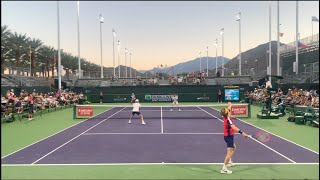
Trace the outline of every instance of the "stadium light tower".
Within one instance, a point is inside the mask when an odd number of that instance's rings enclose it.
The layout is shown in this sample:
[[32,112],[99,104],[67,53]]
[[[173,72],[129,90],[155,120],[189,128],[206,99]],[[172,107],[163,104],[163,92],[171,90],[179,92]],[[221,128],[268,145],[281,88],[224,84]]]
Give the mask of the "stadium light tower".
[[298,66],[299,68],[298,63],[299,62],[298,59],[299,61],[298,54],[298,47],[299,49],[298,45],[299,37],[299,33],[298,26],[299,28],[298,23],[299,22],[298,19],[299,15],[298,14],[298,6],[299,8],[298,3],[298,1],[296,1],[296,59],[295,66],[294,71],[295,69],[296,74],[298,74]]
[[131,59],[132,53],[130,52],[129,56],[130,54],[130,78],[132,78],[132,72]]
[[120,47],[120,40],[118,40],[118,67],[119,65],[118,70],[118,78],[120,78],[120,53],[119,55]]
[[207,68],[206,66],[207,70],[206,73],[208,78],[208,46],[206,46],[207,58]]
[[222,42],[222,58],[221,56],[222,60],[222,76],[224,76],[224,28],[222,28],[220,34],[221,34]]
[[240,11],[236,17],[236,21],[240,22],[239,23],[239,58],[238,56],[239,60],[239,76],[243,75],[242,74],[241,69],[241,13]]
[[112,30],[113,36],[113,75],[115,78],[115,58],[114,45],[114,40],[116,36],[116,32],[113,28]]
[[57,1],[57,21],[58,27],[57,25],[58,31],[58,89],[60,92],[61,86],[61,66],[60,68],[61,64],[61,60],[60,45],[60,21],[59,6],[59,1]]
[[267,70],[267,74],[269,75],[269,80],[271,83],[271,76],[272,72],[271,67],[271,57],[272,53],[271,48],[271,1],[269,1],[269,65],[267,69],[268,71],[269,69],[269,73]]
[[80,37],[79,22],[79,1],[77,1],[77,22],[78,38],[78,78],[81,78],[81,69],[80,54]]
[[104,23],[104,17],[103,19],[102,14],[99,15],[100,21],[99,19],[100,23],[100,41],[101,55],[101,78],[105,77],[103,76],[103,72],[102,57],[102,23]]
[[126,47],[125,49],[125,72],[126,70],[125,74],[126,78],[128,78],[127,71],[127,55],[128,51]]
[[201,72],[201,64],[202,66],[201,61],[201,51],[199,51],[199,55],[200,63],[200,74]]
[[217,75],[217,54],[218,44],[218,40],[217,38],[215,43],[216,51],[215,63],[216,67],[215,65],[215,72]]

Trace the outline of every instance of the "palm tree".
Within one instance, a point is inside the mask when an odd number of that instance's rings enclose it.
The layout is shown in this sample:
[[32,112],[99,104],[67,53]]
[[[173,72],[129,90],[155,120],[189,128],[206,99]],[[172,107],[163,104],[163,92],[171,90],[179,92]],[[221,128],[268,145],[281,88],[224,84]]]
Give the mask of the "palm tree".
[[10,52],[12,52],[12,49],[11,51],[9,47],[8,49],[8,39],[11,34],[11,32],[7,25],[3,25],[5,26],[1,26],[1,74],[3,74],[5,69],[4,67],[5,65],[5,59],[6,59],[5,55],[6,55]]
[[26,48],[27,42],[29,38],[25,35],[27,34],[21,35],[23,34],[17,34],[19,33],[15,32],[11,34],[10,34],[8,38],[8,44],[10,48],[11,49],[16,52],[15,57],[15,58],[18,68],[20,65],[20,58],[22,53],[21,52],[25,50],[26,50]]
[[36,60],[38,64],[43,63],[45,63],[43,58],[42,61],[37,61],[40,60],[39,55],[41,55],[41,46],[43,46],[43,42],[39,39],[36,39],[34,38],[28,42],[29,46],[31,46],[31,75],[34,76],[36,75],[37,70],[40,71],[40,67],[38,66],[36,66]]

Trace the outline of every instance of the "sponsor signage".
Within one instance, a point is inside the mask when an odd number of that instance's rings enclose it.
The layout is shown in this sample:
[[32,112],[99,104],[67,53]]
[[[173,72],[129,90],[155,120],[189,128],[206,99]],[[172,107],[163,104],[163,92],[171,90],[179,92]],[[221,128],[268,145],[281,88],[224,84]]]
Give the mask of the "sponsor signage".
[[145,100],[148,101],[167,101],[165,102],[171,101],[171,95],[145,95]]
[[231,108],[231,115],[237,117],[247,117],[248,115],[248,111],[247,107],[249,106],[242,105],[236,106],[232,105]]
[[117,96],[119,97],[113,98],[114,103],[115,102],[126,102],[127,98],[125,97],[121,97]]
[[77,114],[79,116],[93,116],[93,108],[91,107],[78,107]]

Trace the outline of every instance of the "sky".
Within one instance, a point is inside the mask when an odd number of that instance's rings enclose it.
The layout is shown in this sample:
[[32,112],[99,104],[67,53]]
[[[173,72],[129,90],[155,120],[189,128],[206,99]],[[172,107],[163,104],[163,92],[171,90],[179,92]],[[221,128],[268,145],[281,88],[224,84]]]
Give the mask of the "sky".
[[[120,40],[121,44],[119,54],[121,65],[125,65],[125,47],[132,53],[132,67],[141,70],[147,70],[156,67],[160,64],[170,66],[199,57],[199,51],[202,51],[201,56],[207,56],[205,50],[208,45],[208,55],[212,57],[216,56],[215,40],[218,39],[218,56],[222,55],[220,30],[224,27],[224,56],[231,59],[239,54],[239,24],[235,17],[241,10],[241,48],[243,52],[269,41],[269,1],[148,1],[80,1],[80,56],[96,64],[101,64],[100,32],[99,13],[105,18],[102,27],[102,65],[108,67],[113,67],[113,42],[112,27],[116,32],[117,36],[114,41]],[[8,25],[9,29],[43,41],[47,45],[58,48],[57,1],[1,1],[1,25]],[[60,1],[60,48],[76,56],[78,55],[77,15],[77,1]],[[296,1],[280,1],[280,31],[285,35],[279,40],[283,43],[294,42],[296,22]],[[312,35],[312,24],[311,17],[316,16],[319,20],[319,1],[299,1],[299,30],[301,39]],[[275,0],[272,4],[272,40],[277,40],[277,3]],[[314,23],[313,30],[315,34],[319,32],[319,23]],[[116,66],[118,66],[117,44],[115,41],[115,54]],[[129,54],[127,54],[127,64],[129,67]]]

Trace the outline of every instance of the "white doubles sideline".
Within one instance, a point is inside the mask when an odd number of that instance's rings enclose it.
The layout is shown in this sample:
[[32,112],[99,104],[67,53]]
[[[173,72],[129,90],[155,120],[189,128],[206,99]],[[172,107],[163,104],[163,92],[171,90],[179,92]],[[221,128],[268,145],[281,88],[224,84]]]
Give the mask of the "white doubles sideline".
[[102,123],[110,118],[124,109],[123,107],[122,109],[111,115],[107,118],[96,124],[80,134],[70,140],[65,143],[61,145],[55,149],[51,151],[37,160],[30,164],[34,164],[36,163],[42,159],[49,155],[55,151],[59,149],[65,145],[72,141],[80,136],[93,128]]
[[57,134],[73,127],[88,120],[93,118],[103,113],[104,113],[109,111],[115,108],[111,108],[106,111],[104,111],[92,117],[77,123],[64,129],[62,129],[62,130],[55,133],[51,135],[41,139],[31,144],[17,150],[2,157],[0,158],[2,159],[11,155],[17,152],[33,145],[40,142],[53,136]]
[[[16,167],[22,167],[27,166],[25,167],[40,166],[126,166],[135,165],[133,166],[140,165],[219,165],[219,166],[224,164],[222,163],[174,163],[163,162],[159,163],[98,163],[78,164],[3,164],[0,166],[5,167],[11,167],[9,166]],[[235,163],[237,166],[256,165],[301,165],[319,165],[319,163]]]
[[[274,152],[290,161],[293,163],[297,163],[286,156],[282,154],[268,146],[253,138],[250,139],[252,139],[260,144]],[[203,109],[199,107],[199,109],[203,110],[205,112],[213,117],[217,118],[218,119],[223,122],[222,120],[208,112]]]
[[[319,153],[306,147],[296,143],[292,141],[282,137],[278,135],[268,131],[264,129],[254,125],[243,120],[239,118],[235,118],[242,122],[250,125],[254,127],[269,133],[270,134],[271,134],[282,139],[287,141],[291,143],[301,147],[310,151],[316,154],[320,154]],[[219,111],[218,109],[212,108],[215,110]]]

